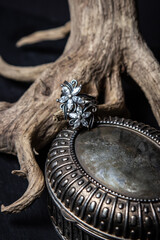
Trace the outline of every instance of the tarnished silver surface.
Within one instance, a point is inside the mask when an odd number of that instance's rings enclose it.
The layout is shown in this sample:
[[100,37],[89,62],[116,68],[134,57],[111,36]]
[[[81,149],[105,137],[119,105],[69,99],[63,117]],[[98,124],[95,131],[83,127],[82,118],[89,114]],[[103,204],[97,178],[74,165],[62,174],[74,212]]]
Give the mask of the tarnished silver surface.
[[160,132],[146,125],[128,120],[110,117],[105,121],[97,122],[93,130],[84,132],[71,130],[66,129],[60,132],[54,140],[50,149],[46,166],[46,182],[50,197],[50,210],[52,221],[58,231],[61,235],[63,239],[74,240],[123,239],[160,240],[160,192],[158,187],[160,179],[159,170]]
[[79,162],[88,174],[104,185],[108,188],[112,189],[112,191],[134,198],[146,198],[151,199],[160,196],[160,147],[147,137],[147,138],[140,134],[135,132],[126,130],[124,127],[108,126],[101,126],[88,131],[84,131],[78,134],[75,143],[75,151]]

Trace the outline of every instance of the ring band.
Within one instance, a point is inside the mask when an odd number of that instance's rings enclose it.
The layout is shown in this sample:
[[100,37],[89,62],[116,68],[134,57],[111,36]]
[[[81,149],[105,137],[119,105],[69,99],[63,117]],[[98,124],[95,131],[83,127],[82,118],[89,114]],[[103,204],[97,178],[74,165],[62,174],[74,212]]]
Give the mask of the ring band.
[[60,108],[64,113],[65,119],[69,119],[69,125],[75,129],[79,128],[80,127],[86,127],[89,129],[93,127],[94,119],[94,114],[97,110],[96,103],[96,99],[92,96],[85,94],[80,94],[81,89],[83,85],[78,85],[77,80],[74,79],[70,82],[65,81],[61,86],[62,88],[61,93],[61,97],[57,100],[60,104]]

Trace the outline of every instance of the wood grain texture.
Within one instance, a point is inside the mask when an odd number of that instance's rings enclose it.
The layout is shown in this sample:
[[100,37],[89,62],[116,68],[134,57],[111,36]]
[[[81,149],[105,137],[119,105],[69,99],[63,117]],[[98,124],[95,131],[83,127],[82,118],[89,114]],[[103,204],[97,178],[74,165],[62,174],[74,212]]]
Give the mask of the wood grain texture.
[[70,21],[63,26],[52,29],[40,31],[38,31],[22,38],[19,40],[18,41],[16,44],[17,47],[21,47],[25,45],[28,45],[37,43],[42,41],[55,40],[63,39],[70,31]]

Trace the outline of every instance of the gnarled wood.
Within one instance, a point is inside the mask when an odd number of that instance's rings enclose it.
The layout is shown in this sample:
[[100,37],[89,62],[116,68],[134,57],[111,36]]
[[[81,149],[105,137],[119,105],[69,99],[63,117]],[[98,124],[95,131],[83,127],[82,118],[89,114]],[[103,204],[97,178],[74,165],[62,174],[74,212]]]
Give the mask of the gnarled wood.
[[[142,89],[146,96],[150,104],[155,117],[160,126],[160,66],[159,64],[148,47],[146,43],[144,43],[142,39],[138,39],[134,41],[133,40],[132,44],[126,53],[125,59],[128,63],[127,64],[127,71],[130,75],[137,83]],[[134,47],[137,46],[137,48]]]
[[52,29],[40,31],[35,32],[31,34],[20,39],[16,44],[17,47],[21,47],[25,45],[28,45],[37,43],[42,41],[55,40],[59,40],[64,38],[70,31],[70,22],[68,22],[63,26]]
[[[98,114],[102,116],[108,113],[111,115],[125,115],[126,111],[123,91],[121,83],[121,69],[125,69],[143,89],[151,105],[158,122],[160,125],[159,108],[160,103],[159,88],[159,83],[160,75],[159,66],[153,55],[148,49],[142,39],[138,31],[135,11],[134,0],[101,0],[92,2],[87,0],[69,0],[71,19],[71,33],[63,54],[55,63],[51,63],[17,102],[11,106],[2,103],[2,111],[0,111],[0,150],[8,153],[17,154],[20,165],[20,171],[13,172],[19,175],[24,175],[28,178],[29,184],[28,188],[22,197],[10,206],[6,207],[2,207],[2,211],[11,212],[17,212],[28,206],[40,194],[43,189],[43,184],[42,175],[37,174],[40,170],[34,159],[34,152],[49,142],[60,129],[67,125],[63,119],[63,115],[58,106],[56,100],[60,95],[61,89],[60,85],[66,80],[70,82],[73,78],[78,80],[78,83],[83,85],[82,92],[91,94],[97,98],[100,102],[98,109]],[[31,176],[28,170],[33,167]]]
[[15,81],[26,82],[31,82],[37,79],[44,70],[51,65],[50,63],[46,64],[43,64],[39,66],[31,67],[20,67],[11,65],[7,63],[3,60],[1,56],[0,57],[0,75],[2,75],[4,77],[15,80]]
[[16,170],[12,171],[12,174],[15,174],[19,176],[26,177],[27,177],[29,183],[28,187],[26,191],[22,197],[12,204],[6,207],[3,204],[1,207],[1,211],[4,212],[17,212],[21,211],[24,207],[30,205],[35,198],[39,197],[44,188],[44,180],[43,175],[38,165],[35,160],[34,155],[29,142],[29,139],[25,137],[21,138],[23,139],[20,138],[16,146],[17,155],[20,165],[20,170]]

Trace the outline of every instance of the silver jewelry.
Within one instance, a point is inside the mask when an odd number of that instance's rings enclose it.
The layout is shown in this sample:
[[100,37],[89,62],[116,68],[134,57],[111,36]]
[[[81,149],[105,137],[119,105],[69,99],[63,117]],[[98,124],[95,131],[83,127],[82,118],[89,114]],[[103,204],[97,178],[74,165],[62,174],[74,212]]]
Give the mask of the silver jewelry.
[[69,125],[73,127],[73,129],[76,129],[82,126],[85,127],[90,128],[88,129],[92,128],[94,121],[94,114],[97,110],[96,104],[96,100],[94,97],[84,94],[79,94],[81,90],[82,86],[82,85],[77,86],[77,80],[74,79],[70,82],[65,81],[61,86],[62,88],[61,92],[61,96],[57,101],[61,104],[60,107],[64,113],[65,119],[69,119]]

